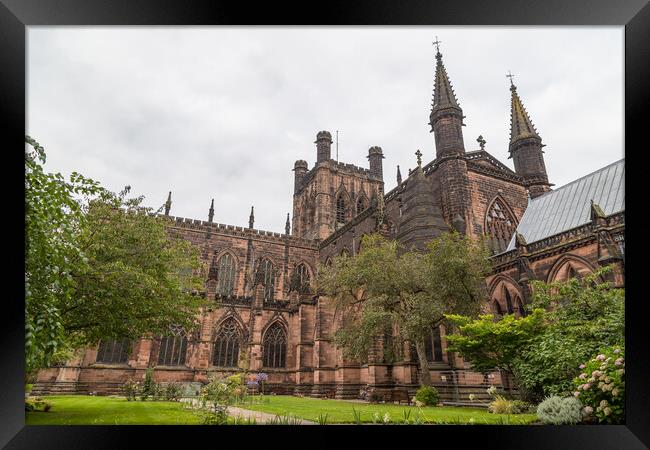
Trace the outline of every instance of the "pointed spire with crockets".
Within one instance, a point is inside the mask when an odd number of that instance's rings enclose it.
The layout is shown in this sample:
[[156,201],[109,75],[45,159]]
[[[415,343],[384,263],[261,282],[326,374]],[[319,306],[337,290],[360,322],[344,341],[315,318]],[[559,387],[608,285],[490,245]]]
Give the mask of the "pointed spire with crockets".
[[213,222],[214,212],[214,199],[211,200],[211,205],[209,211],[208,222],[212,223]]
[[165,215],[168,216],[170,212],[172,202],[171,197],[172,192],[170,190],[168,196],[166,203],[165,201]]
[[402,178],[399,165],[397,165],[397,184],[401,184],[402,182]]
[[285,234],[288,235],[290,234],[290,216],[288,212],[287,215],[285,226]]
[[510,85],[511,95],[511,116],[510,139],[510,143],[511,145],[520,140],[524,139],[533,138],[541,140],[541,138],[538,134],[517,92],[517,88],[514,84],[512,80],[513,75],[509,73],[508,77],[510,78],[511,86]]
[[430,116],[429,124],[435,137],[436,153],[436,157],[441,157],[461,154],[465,153],[462,130],[464,116],[457,100],[448,75],[444,66],[439,48],[440,41],[436,39],[433,44],[436,45],[436,64],[433,99]]
[[459,105],[452,87],[449,78],[442,60],[442,55],[438,49],[436,56],[436,69],[434,87],[434,91],[432,107],[432,114],[439,110],[452,107],[460,109]]
[[254,206],[251,206],[251,212],[249,218],[249,228],[251,228],[252,230],[254,223]]

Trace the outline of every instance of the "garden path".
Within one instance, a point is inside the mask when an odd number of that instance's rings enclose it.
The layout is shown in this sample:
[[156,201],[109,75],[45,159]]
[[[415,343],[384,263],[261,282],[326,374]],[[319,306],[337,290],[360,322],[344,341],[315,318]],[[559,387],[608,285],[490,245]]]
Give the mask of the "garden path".
[[[228,415],[235,418],[239,417],[245,420],[250,418],[256,420],[257,424],[263,424],[276,418],[277,415],[258,411],[255,411],[233,406],[228,406]],[[188,403],[195,408],[200,408],[198,399],[192,398],[183,398],[181,401]],[[315,425],[316,423],[308,420],[300,419],[301,421],[300,425]]]

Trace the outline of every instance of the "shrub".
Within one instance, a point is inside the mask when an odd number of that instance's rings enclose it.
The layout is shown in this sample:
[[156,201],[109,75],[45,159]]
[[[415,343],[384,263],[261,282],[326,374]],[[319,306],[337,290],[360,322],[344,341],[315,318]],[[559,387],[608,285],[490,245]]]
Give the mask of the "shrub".
[[51,403],[42,399],[38,397],[33,397],[25,400],[25,411],[30,412],[35,412],[40,411],[45,412],[49,411],[51,407]]
[[423,386],[418,389],[415,397],[417,401],[421,402],[425,406],[434,405],[438,405],[439,396],[438,391],[434,387],[430,386]]
[[138,395],[140,387],[140,383],[132,379],[128,379],[121,388],[128,402],[129,401],[136,400],[136,396]]
[[520,400],[514,400],[510,403],[512,403],[512,413],[515,414],[522,414],[527,413],[530,411],[531,405],[528,403],[524,401]]
[[148,397],[153,395],[154,391],[153,370],[152,368],[147,368],[145,375],[145,379],[140,392],[140,397],[142,401],[147,401]]
[[166,385],[164,392],[164,396],[165,400],[170,401],[177,401],[181,397],[182,391],[182,387],[179,383],[175,382],[171,382]]
[[503,395],[494,394],[494,400],[490,404],[488,408],[489,412],[496,414],[513,414],[513,401],[506,399]]
[[616,424],[624,423],[625,369],[624,346],[614,346],[602,350],[599,354],[580,366],[581,372],[573,381],[575,389],[574,396],[584,405],[583,414],[587,420],[596,420],[601,423]]
[[539,404],[537,408],[537,415],[542,422],[546,424],[560,425],[569,424],[575,424],[580,422],[582,418],[581,410],[582,406],[579,400],[574,397],[568,397],[564,398],[557,396],[551,396]]

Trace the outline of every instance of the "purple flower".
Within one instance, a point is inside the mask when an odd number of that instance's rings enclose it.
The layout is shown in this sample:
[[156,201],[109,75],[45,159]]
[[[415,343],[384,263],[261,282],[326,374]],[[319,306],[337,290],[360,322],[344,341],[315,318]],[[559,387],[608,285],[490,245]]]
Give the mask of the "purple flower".
[[255,380],[250,380],[252,381],[248,381],[247,384],[248,387],[251,388],[257,387],[260,384]]
[[268,380],[268,375],[265,373],[258,373],[256,377],[257,379],[257,381],[264,381]]

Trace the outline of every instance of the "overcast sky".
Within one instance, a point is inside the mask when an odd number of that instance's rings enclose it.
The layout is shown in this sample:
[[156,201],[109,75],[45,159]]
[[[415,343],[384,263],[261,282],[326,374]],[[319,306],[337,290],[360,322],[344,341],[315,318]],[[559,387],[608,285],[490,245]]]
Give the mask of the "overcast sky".
[[293,165],[296,159],[306,159],[311,170],[316,159],[315,136],[319,130],[339,131],[339,160],[367,167],[367,148],[376,145],[383,147],[385,191],[394,188],[397,163],[405,176],[416,163],[414,152],[421,148],[425,164],[435,157],[434,141],[428,123],[432,95],[435,63],[433,41],[438,35],[443,60],[465,117],[464,138],[467,151],[478,149],[477,136],[484,135],[487,151],[512,168],[508,155],[510,100],[508,70],[513,71],[518,91],[545,145],[545,159],[549,180],[558,187],[623,157],[623,27],[123,27],[28,27],[28,102],[27,133],[39,141],[47,151],[46,170],[68,174],[75,170],[116,192],[131,184],[133,194],[146,196],[145,204],[157,208],[165,201],[168,191],[173,191],[171,215],[206,220],[211,198],[215,199],[215,222],[246,226],[251,205],[255,206],[256,228],[283,232],[286,213],[292,211]]

